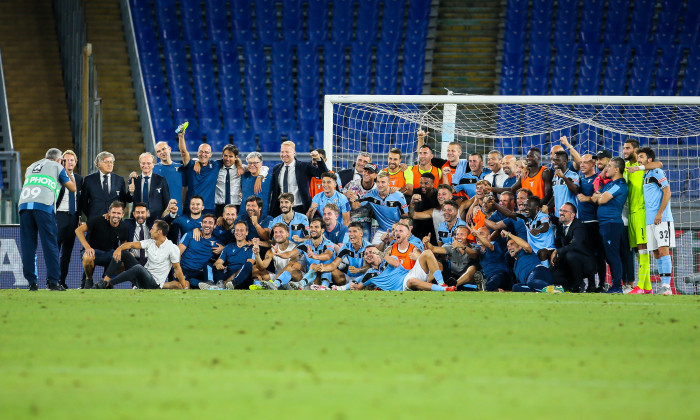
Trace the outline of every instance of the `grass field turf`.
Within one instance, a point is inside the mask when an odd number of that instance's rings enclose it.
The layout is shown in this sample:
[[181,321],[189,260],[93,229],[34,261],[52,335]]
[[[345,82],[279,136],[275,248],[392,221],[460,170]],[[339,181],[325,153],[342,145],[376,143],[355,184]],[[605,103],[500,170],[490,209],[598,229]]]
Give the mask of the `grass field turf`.
[[219,418],[232,415],[241,418],[449,418],[472,416],[496,418],[591,418],[600,416],[634,418],[700,418],[700,349],[700,299],[695,296],[633,296],[458,293],[318,292],[236,292],[72,291],[60,293],[1,290],[0,405],[3,418]]

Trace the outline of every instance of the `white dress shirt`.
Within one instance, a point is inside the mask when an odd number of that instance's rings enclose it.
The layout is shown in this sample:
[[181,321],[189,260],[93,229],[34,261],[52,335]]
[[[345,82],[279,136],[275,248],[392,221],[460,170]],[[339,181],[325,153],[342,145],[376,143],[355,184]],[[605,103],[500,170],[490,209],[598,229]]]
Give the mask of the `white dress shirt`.
[[296,160],[293,160],[288,166],[284,165],[281,169],[278,180],[280,187],[280,191],[284,191],[284,187],[283,182],[284,177],[285,167],[287,168],[288,188],[288,192],[294,195],[294,205],[297,206],[302,205],[302,201],[297,182],[295,174],[295,170]]

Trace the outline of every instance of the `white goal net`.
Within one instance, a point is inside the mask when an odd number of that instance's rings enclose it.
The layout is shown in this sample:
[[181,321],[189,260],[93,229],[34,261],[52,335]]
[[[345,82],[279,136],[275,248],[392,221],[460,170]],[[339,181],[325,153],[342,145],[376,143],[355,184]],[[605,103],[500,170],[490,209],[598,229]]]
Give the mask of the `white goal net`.
[[403,161],[409,165],[416,163],[417,130],[422,130],[428,133],[426,143],[434,147],[436,157],[445,156],[446,144],[454,140],[462,144],[464,159],[471,153],[485,154],[495,149],[506,155],[524,156],[531,147],[538,147],[542,151],[543,165],[547,165],[551,146],[558,145],[560,137],[565,136],[581,155],[606,150],[614,156],[622,156],[622,146],[627,138],[638,139],[641,147],[650,146],[656,153],[656,160],[662,161],[671,186],[672,196],[671,201],[677,237],[674,253],[674,284],[680,293],[693,293],[693,285],[684,283],[685,277],[700,270],[700,97],[589,97],[485,96],[462,95],[428,96],[328,95],[325,100],[324,115],[324,148],[335,171],[352,167],[358,152],[363,151],[370,153],[373,161],[384,169],[390,148],[399,148],[404,156]]

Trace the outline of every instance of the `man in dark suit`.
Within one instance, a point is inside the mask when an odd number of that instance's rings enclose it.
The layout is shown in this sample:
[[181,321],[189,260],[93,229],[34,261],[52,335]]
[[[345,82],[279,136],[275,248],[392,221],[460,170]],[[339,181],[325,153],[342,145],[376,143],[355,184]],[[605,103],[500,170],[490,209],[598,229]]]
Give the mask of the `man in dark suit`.
[[56,201],[57,242],[60,253],[60,271],[59,284],[68,289],[66,282],[66,278],[68,273],[71,257],[76,237],[75,230],[79,224],[80,205],[79,207],[79,192],[82,186],[82,177],[73,171],[77,163],[77,155],[71,150],[66,150],[62,156],[62,163],[67,173],[74,177],[76,185],[76,193],[71,192],[64,187],[61,188]]
[[281,146],[280,155],[282,163],[275,166],[272,172],[270,204],[270,215],[274,217],[281,213],[278,198],[280,194],[287,192],[293,194],[295,198],[294,202],[299,204],[295,206],[293,210],[300,213],[305,214],[308,210],[311,204],[311,198],[309,190],[311,177],[319,177],[328,170],[325,163],[317,151],[310,152],[312,158],[317,164],[316,166],[311,163],[299,161],[295,158],[296,153],[294,143],[290,141],[284,141]]
[[98,170],[84,178],[82,187],[80,193],[80,207],[88,220],[94,217],[106,214],[112,202],[116,201],[125,202],[127,195],[126,185],[124,179],[120,176],[113,173],[115,159],[113,154],[103,151],[96,156],[95,161]]
[[155,161],[155,157],[151,154],[147,152],[140,155],[139,162],[142,172],[140,175],[134,177],[135,173],[132,173],[127,191],[126,202],[145,203],[149,213],[148,221],[151,225],[154,220],[164,217],[162,216],[167,207],[170,199],[169,187],[165,178],[153,172]]
[[338,176],[340,179],[340,183],[342,187],[344,187],[353,180],[362,181],[363,173],[365,166],[369,163],[371,163],[371,155],[366,152],[360,152],[357,157],[356,162],[353,168],[345,169],[338,172]]
[[581,292],[585,290],[584,277],[590,282],[594,280],[596,265],[591,246],[588,240],[586,226],[576,217],[577,207],[568,201],[560,207],[559,223],[555,227],[555,249],[549,256],[554,283],[563,285],[568,291]]
[[[123,220],[124,225],[128,228],[128,242],[136,242],[151,239],[150,230],[153,225],[153,221],[149,215],[149,211],[145,202],[137,202],[133,205],[132,218]],[[147,260],[145,250],[143,249],[131,249],[130,251],[141,265],[145,265]]]

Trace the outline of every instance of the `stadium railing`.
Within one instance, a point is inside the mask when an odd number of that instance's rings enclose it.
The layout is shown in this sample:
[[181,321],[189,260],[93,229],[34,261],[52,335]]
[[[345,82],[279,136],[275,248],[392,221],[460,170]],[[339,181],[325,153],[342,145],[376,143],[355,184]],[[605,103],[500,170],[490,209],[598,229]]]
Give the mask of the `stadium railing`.
[[70,117],[74,148],[80,163],[80,172],[84,174],[94,171],[94,158],[101,150],[101,100],[97,93],[97,71],[93,61],[91,44],[87,44],[87,32],[83,9],[79,0],[53,0],[55,17],[59,38],[60,52]]
[[2,62],[2,55],[0,51],[0,133],[2,140],[2,151],[0,151],[0,170],[5,172],[0,174],[4,180],[3,191],[0,195],[0,223],[18,223],[18,214],[14,209],[22,184],[22,180],[20,158],[19,152],[15,151],[13,142],[10,119],[5,86],[4,72]]

